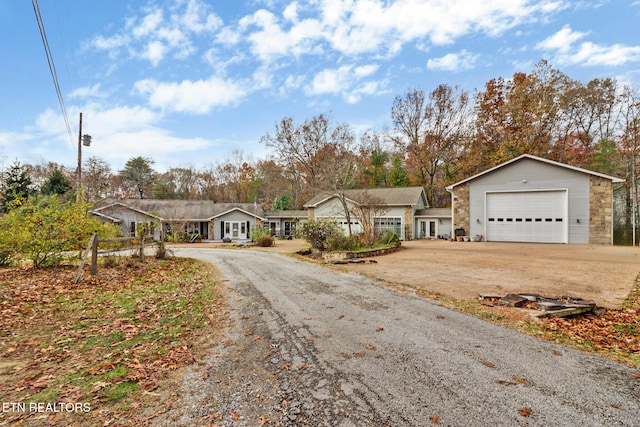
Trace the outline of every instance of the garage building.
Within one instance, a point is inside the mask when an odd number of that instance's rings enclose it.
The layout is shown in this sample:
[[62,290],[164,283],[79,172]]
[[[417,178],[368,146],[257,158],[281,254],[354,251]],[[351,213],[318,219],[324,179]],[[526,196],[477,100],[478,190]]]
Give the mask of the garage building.
[[482,235],[486,241],[594,244],[612,244],[613,234],[613,183],[623,183],[621,179],[530,155],[523,155],[446,188],[452,195],[452,236],[457,228],[461,228],[470,236]]

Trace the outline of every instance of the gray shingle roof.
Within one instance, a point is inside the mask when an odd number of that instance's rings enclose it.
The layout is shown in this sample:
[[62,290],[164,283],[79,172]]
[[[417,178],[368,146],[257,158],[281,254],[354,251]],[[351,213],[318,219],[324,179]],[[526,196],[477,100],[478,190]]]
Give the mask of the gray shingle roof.
[[[420,198],[424,198],[424,202],[426,205],[426,199],[424,195],[424,191],[422,187],[399,187],[395,188],[382,188],[345,190],[344,194],[346,198],[351,200],[356,201],[364,194],[368,194],[381,200],[387,206],[411,206],[415,205],[419,202]],[[305,204],[304,207],[313,207],[340,193],[333,191],[325,191],[318,194]]]
[[283,219],[292,218],[307,218],[308,214],[307,210],[283,210],[281,211],[266,211],[265,216],[270,219],[275,219],[279,218]]
[[452,214],[451,208],[428,208],[416,210],[415,215],[416,217],[421,216],[421,217],[450,218]]
[[260,205],[255,205],[251,203],[215,203],[209,200],[169,200],[147,199],[126,199],[128,200],[104,202],[94,208],[98,213],[102,208],[116,204],[120,204],[147,213],[151,214],[165,220],[174,219],[200,221],[207,221],[212,218],[235,209],[240,209],[252,215],[264,218],[264,211]]

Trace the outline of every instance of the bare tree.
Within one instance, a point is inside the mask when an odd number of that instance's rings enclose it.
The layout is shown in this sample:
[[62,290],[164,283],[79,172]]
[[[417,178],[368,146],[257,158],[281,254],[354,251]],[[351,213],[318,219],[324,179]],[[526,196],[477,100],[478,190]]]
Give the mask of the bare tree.
[[112,182],[112,176],[111,168],[107,162],[95,156],[90,156],[84,163],[84,171],[82,175],[83,177],[85,189],[85,197],[92,202],[112,195],[112,190],[111,186]]
[[377,237],[375,227],[375,219],[383,216],[388,212],[388,208],[385,204],[383,200],[377,197],[367,190],[356,193],[353,197],[355,203],[351,209],[351,213],[356,220],[361,224],[362,229],[362,233],[366,241],[366,243],[370,245],[374,243]]
[[455,158],[460,146],[470,130],[470,107],[468,94],[457,87],[453,88],[447,85],[440,85],[426,96],[421,90],[410,91],[402,97],[397,97],[392,108],[392,118],[395,127],[391,137],[397,148],[407,153],[407,166],[412,181],[425,187],[430,205],[435,206],[437,188],[444,187],[442,182],[435,181],[444,166]]
[[285,118],[276,126],[274,136],[268,133],[261,138],[261,142],[273,149],[276,161],[282,168],[293,187],[293,201],[295,206],[300,206],[302,199],[322,190],[333,189],[352,179],[351,174],[353,165],[346,153],[353,154],[353,148],[354,135],[347,125],[343,124],[333,126],[327,115],[321,114],[299,125],[295,125],[292,118]]

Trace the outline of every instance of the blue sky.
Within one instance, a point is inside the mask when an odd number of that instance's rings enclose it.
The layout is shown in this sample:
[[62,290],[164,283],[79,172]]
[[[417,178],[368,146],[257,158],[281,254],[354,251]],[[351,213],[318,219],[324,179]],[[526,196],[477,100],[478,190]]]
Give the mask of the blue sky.
[[156,169],[193,166],[200,169],[230,158],[232,150],[241,150],[246,157],[265,158],[269,152],[258,140],[285,116],[299,122],[325,112],[336,122],[348,123],[359,134],[368,130],[382,131],[390,126],[390,112],[394,98],[415,87],[429,92],[439,84],[458,85],[467,90],[481,89],[490,78],[511,77],[516,71],[529,72],[541,58],[578,81],[610,77],[640,87],[640,1],[608,0],[285,0],[126,0],[104,1],[70,0],[38,0],[72,132],[69,136],[59,106],[31,1],[0,0],[0,161],[5,168],[14,161],[35,164],[53,161],[72,168],[76,165],[79,112],[83,112],[83,132],[93,135],[93,146],[83,149],[83,157],[97,156],[107,161],[116,172],[133,156],[145,156],[154,160]]

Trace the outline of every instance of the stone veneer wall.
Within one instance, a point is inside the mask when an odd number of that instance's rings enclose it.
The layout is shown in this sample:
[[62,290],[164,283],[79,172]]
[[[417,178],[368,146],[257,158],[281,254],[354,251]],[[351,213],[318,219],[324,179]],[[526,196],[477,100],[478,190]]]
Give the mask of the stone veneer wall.
[[407,240],[413,240],[413,210],[411,206],[407,206],[404,210],[404,230],[405,234],[404,239]]
[[313,221],[315,218],[315,208],[310,207],[310,208],[307,209],[308,220],[311,221]]
[[590,209],[589,232],[589,244],[604,244],[608,245],[612,244],[612,226],[613,222],[612,201],[612,184],[611,180],[592,175],[590,177]]
[[461,227],[465,229],[468,236],[470,232],[470,227],[469,206],[470,202],[469,187],[469,182],[455,187],[453,191],[453,226],[454,230]]

